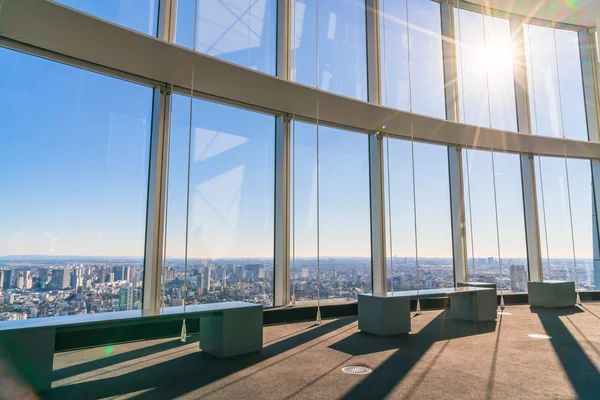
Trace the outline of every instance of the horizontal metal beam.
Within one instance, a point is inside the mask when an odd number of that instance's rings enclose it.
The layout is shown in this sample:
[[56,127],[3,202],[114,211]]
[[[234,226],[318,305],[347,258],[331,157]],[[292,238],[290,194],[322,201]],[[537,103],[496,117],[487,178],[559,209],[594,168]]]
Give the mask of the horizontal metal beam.
[[386,126],[385,132],[409,139],[412,123],[416,140],[489,150],[492,144],[495,151],[502,151],[564,157],[565,148],[568,157],[591,159],[600,158],[600,144],[523,134],[473,126],[409,113],[337,95],[295,83],[216,59],[119,26],[46,0],[5,0],[0,17],[0,36],[101,67],[101,74],[114,69],[116,77],[123,73],[188,89],[190,85],[190,67],[194,63],[197,72],[194,88],[200,93],[239,104],[269,110],[276,114],[295,114],[299,119],[316,120],[316,101],[319,100],[319,123],[365,132],[372,132]]

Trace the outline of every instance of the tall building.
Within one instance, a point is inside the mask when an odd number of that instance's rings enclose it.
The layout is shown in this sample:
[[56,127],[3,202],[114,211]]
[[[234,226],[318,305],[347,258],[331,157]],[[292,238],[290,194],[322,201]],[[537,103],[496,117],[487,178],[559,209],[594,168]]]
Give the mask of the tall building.
[[266,275],[265,267],[264,264],[251,264],[249,265],[245,265],[244,268],[245,272],[246,270],[246,275],[249,275],[250,278],[253,278],[264,279]]
[[24,287],[27,289],[31,289],[33,286],[33,279],[30,271],[28,270],[24,272]]
[[223,268],[221,272],[222,275],[221,280],[221,284],[224,289],[227,285],[227,269],[225,268]]
[[200,295],[204,294],[204,288],[203,290],[204,280],[204,274],[203,270],[199,271],[196,277],[196,285],[198,294]]
[[205,267],[204,266],[204,270],[202,274],[203,275],[202,284],[201,288],[203,289],[204,293],[209,292],[210,292],[211,288],[211,271],[212,267],[213,266],[209,265]]
[[527,272],[524,265],[520,264],[511,264],[510,267],[510,276],[511,290],[514,292],[523,292],[527,290]]
[[41,284],[43,285],[48,283],[49,273],[49,269],[45,268],[40,268],[38,271],[38,276]]
[[119,311],[127,311],[133,309],[133,287],[130,285],[119,288]]
[[71,279],[70,275],[69,270],[64,268],[59,268],[61,269],[56,269],[52,270],[52,278],[50,284],[52,288],[57,289],[65,289],[70,287],[70,283]]
[[84,284],[83,268],[80,267],[76,268],[72,271],[71,282],[71,289],[77,289],[83,286]]
[[114,276],[114,280],[117,281],[121,281],[121,280],[129,282],[131,281],[131,267],[129,266],[117,266],[113,268]]
[[16,285],[18,289],[23,289],[25,286],[25,281],[24,277],[22,273],[21,272],[17,278],[17,285]]
[[12,270],[10,269],[5,269],[4,271],[3,269],[2,289],[7,289],[11,288],[12,274]]

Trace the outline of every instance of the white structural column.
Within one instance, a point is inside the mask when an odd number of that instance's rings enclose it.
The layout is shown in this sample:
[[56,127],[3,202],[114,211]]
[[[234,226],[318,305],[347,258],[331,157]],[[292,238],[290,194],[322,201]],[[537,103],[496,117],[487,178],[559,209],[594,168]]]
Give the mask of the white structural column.
[[[281,116],[276,118],[275,129],[275,202],[274,217],[275,223],[274,236],[274,306],[281,306],[289,304],[290,300],[290,188],[290,118]],[[277,0],[277,76],[283,79],[290,79],[290,0]]]
[[[468,276],[467,265],[467,254],[465,220],[465,207],[462,162],[462,151],[460,147],[449,145],[448,150],[451,217],[451,226],[453,245],[453,260],[455,284],[466,281]],[[443,39],[442,44],[444,72],[446,115],[448,120],[458,122],[459,118],[458,88],[457,83],[456,52],[456,47],[453,16],[453,7],[446,1],[441,3],[441,26]]]
[[274,305],[277,306],[287,305],[290,300],[290,295],[289,291],[290,283],[290,175],[290,120],[286,117],[276,117],[275,158],[275,228],[274,232],[275,236],[274,243],[275,248],[274,257]]
[[[165,240],[166,191],[167,186],[168,156],[170,128],[171,100],[171,90],[164,85],[156,86],[154,90],[149,167],[149,177],[145,244],[143,290],[143,309],[156,313],[160,309],[161,299],[161,291]],[[158,38],[167,41],[172,41],[173,37],[176,0],[165,0],[160,2],[158,20]]]
[[[382,135],[370,134],[368,142],[370,189],[371,248],[372,275],[373,293],[377,295],[386,295],[387,288],[386,250],[384,168]],[[379,0],[367,0],[366,7],[367,47],[368,98],[370,103],[381,104],[380,54],[379,27]]]
[[[581,31],[578,33],[579,41],[581,65],[582,70],[584,94],[586,109],[586,115],[589,141],[600,142],[599,122],[598,113],[598,96],[599,92],[597,71],[599,62],[598,53],[597,35],[593,35],[588,31]],[[600,237],[599,233],[600,221],[598,218],[600,215],[600,162],[597,158],[591,161],[593,208],[592,212],[593,222],[593,256],[594,278],[595,289],[600,289]]]
[[[520,157],[523,198],[529,279],[531,281],[543,281],[538,212],[534,159],[532,154],[521,154]],[[520,17],[513,16],[510,21],[511,35],[513,39],[514,56],[513,63],[513,70],[515,85],[515,93],[518,129],[520,133],[531,134],[531,117],[529,111],[529,96],[523,26],[524,20]]]
[[157,87],[154,92],[153,107],[153,117],[151,133],[148,194],[144,267],[143,300],[143,309],[156,313],[160,309],[161,280],[163,264],[163,254],[165,235],[165,214],[167,170],[171,92],[166,87]]

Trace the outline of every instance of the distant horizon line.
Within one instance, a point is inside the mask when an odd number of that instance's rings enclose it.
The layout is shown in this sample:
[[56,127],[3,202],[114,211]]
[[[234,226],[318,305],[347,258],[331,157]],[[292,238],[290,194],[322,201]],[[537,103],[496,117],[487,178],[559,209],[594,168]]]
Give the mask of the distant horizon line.
[[[114,256],[92,255],[48,255],[26,254],[20,255],[0,255],[0,261],[6,261],[30,259],[54,259],[67,258],[74,259],[78,258],[83,259],[134,259],[143,260],[144,256]],[[273,256],[225,256],[221,257],[188,257],[188,259],[204,259],[208,260],[229,259],[273,259]],[[368,259],[372,256],[357,256],[327,255],[320,258],[364,258]],[[453,256],[444,256],[422,257],[418,259],[453,259]],[[512,259],[519,260],[527,260],[527,257],[503,257],[502,260]],[[186,256],[167,256],[166,259],[180,259],[184,260]],[[571,256],[553,257],[549,259],[559,259],[572,260]],[[405,258],[414,259],[417,257],[413,256],[395,256],[392,258]],[[297,258],[318,258],[315,256],[296,256]],[[486,259],[492,257],[497,260],[497,257],[491,256],[486,257],[475,257],[478,259]],[[594,260],[594,257],[588,258],[583,257],[579,259]],[[386,259],[391,258],[387,255]]]

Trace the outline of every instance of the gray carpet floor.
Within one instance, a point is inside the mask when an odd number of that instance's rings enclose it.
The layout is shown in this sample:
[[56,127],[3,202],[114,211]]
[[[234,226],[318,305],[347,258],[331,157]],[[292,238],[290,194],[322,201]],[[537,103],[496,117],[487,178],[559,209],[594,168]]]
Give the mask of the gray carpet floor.
[[[600,399],[600,303],[588,303],[583,306],[557,310],[533,309],[528,306],[511,306],[492,324],[473,324],[448,320],[444,311],[426,311],[412,318],[412,334],[385,338],[359,333],[355,317],[325,321],[320,326],[310,322],[270,326],[264,329],[264,349],[262,353],[226,360],[216,359],[199,351],[197,337],[184,344],[176,338],[115,345],[109,355],[104,347],[55,354],[54,387],[40,397],[51,399],[94,399],[98,398],[159,399],[380,399],[384,398],[429,399]],[[341,372],[342,367],[356,364],[369,366],[374,371],[367,375],[351,375]],[[549,335],[552,339],[534,339],[529,334]]]

